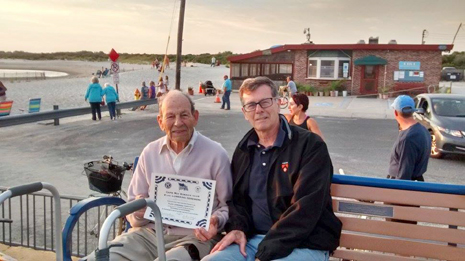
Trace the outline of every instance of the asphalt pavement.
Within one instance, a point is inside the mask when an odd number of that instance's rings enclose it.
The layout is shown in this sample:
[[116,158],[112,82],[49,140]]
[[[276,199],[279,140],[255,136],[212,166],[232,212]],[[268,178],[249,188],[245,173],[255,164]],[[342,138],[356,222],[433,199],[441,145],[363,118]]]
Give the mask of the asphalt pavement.
[[[59,126],[53,126],[45,122],[20,125],[0,129],[0,167],[0,186],[11,186],[36,181],[49,182],[56,185],[62,194],[85,196],[90,194],[86,177],[82,175],[84,163],[101,159],[103,155],[112,155],[115,160],[121,162],[132,162],[134,157],[138,156],[146,144],[164,135],[156,123],[157,105],[147,107],[145,111],[133,111],[123,110],[123,117],[113,123],[105,112],[101,122],[92,122],[89,115],[62,119]],[[310,107],[307,113],[315,118],[324,133],[336,172],[342,168],[346,174],[377,177],[386,177],[390,151],[397,134],[397,125],[393,117],[393,111],[389,107],[392,99],[387,100],[351,97],[310,97]],[[194,98],[200,117],[197,130],[214,140],[220,142],[231,157],[237,143],[250,128],[249,124],[244,118],[237,93],[232,93],[232,107],[230,111],[221,110],[219,103],[214,103],[215,97],[195,94]],[[465,164],[465,157],[451,156],[441,160],[431,159],[426,177],[428,181],[444,183],[465,184],[464,170]],[[130,177],[124,179],[123,187],[127,187]],[[288,113],[286,108],[282,113]]]

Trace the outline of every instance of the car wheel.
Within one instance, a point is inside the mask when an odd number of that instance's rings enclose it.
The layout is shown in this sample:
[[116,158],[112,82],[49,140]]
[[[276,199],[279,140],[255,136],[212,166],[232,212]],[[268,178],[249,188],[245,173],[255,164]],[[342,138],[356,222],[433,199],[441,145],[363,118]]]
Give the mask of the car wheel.
[[435,134],[431,132],[430,134],[431,136],[431,150],[430,157],[439,159],[440,158],[441,158],[445,155],[438,150],[436,142],[436,138]]

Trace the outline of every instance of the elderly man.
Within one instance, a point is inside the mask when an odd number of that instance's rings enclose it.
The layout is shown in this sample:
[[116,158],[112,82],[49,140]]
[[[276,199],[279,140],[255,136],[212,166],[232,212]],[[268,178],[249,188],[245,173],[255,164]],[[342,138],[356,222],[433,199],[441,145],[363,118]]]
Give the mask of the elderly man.
[[[157,119],[160,127],[167,135],[148,144],[141,153],[138,164],[128,189],[129,201],[140,198],[147,198],[149,194],[151,176],[155,173],[170,174],[216,180],[216,191],[211,221],[208,231],[202,228],[195,230],[172,226],[164,226],[164,236],[167,252],[167,260],[198,260],[208,254],[216,242],[221,238],[219,234],[223,228],[228,218],[228,208],[226,201],[230,199],[232,190],[230,166],[227,153],[222,146],[199,133],[194,129],[198,122],[199,112],[195,110],[193,101],[185,94],[176,90],[169,92],[161,102]],[[115,239],[111,244],[122,243],[124,247],[113,247],[110,251],[110,260],[125,260],[152,261],[157,258],[157,242],[153,223],[143,218],[145,210],[140,210],[127,217],[133,228]]]
[[431,150],[431,138],[428,130],[413,118],[413,112],[416,110],[414,101],[410,96],[402,95],[396,98],[391,106],[394,110],[395,119],[398,122],[400,131],[397,139],[392,149],[390,163],[388,178],[396,179],[424,181],[423,174],[426,172]]
[[263,260],[328,260],[330,252],[338,247],[342,224],[333,212],[330,188],[333,169],[326,145],[320,137],[299,127],[289,125],[286,119],[279,114],[280,108],[277,102],[277,88],[271,80],[265,77],[244,80],[239,92],[245,117],[253,127],[238,144],[232,159],[233,189],[233,199],[228,203],[230,214],[225,229],[228,233],[213,249],[211,254],[202,260]]

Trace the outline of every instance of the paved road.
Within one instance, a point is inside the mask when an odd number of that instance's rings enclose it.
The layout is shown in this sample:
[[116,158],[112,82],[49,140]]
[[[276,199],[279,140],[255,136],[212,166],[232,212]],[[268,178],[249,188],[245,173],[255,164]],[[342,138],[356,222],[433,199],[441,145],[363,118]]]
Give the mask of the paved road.
[[[0,163],[1,169],[0,186],[8,186],[35,181],[45,181],[56,185],[63,194],[84,196],[90,193],[86,177],[81,174],[85,162],[98,159],[105,154],[110,154],[117,160],[130,162],[138,155],[147,143],[163,135],[155,121],[155,109],[126,115],[115,123],[105,118],[97,125],[89,120],[67,122],[57,127],[46,125],[30,124],[0,129],[2,139],[0,149]],[[386,177],[390,150],[397,134],[397,126],[394,120],[322,117],[316,117],[325,136],[336,172],[340,167],[348,174],[378,177]],[[250,127],[239,110],[220,113],[216,105],[209,103],[203,107],[199,96],[201,115],[197,130],[216,141],[221,142],[231,156],[238,141]],[[454,156],[443,160],[431,159],[426,178],[429,181],[460,184],[465,184],[465,157]],[[128,176],[124,183],[127,188],[129,180]]]
[[[342,168],[346,174],[376,177],[385,177],[388,172],[390,153],[393,144],[397,136],[397,124],[394,120],[370,119],[338,118],[316,118],[325,136],[332,159],[335,171]],[[465,156],[451,155],[441,159],[430,159],[427,173],[425,175],[425,179],[432,182],[461,184],[465,184]]]

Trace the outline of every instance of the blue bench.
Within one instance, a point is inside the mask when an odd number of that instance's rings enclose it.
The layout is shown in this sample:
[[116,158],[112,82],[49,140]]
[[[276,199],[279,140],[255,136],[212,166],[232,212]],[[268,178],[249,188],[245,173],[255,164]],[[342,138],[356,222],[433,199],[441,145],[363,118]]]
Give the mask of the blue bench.
[[[334,175],[331,190],[334,211],[344,224],[339,248],[335,252],[332,257],[347,260],[418,260],[418,258],[428,258],[440,260],[465,260],[465,186],[461,185],[442,184],[341,175]],[[73,207],[63,231],[64,260],[71,260],[70,236],[79,216],[92,207],[106,205],[119,205],[125,202],[121,199],[104,197],[84,200]]]

